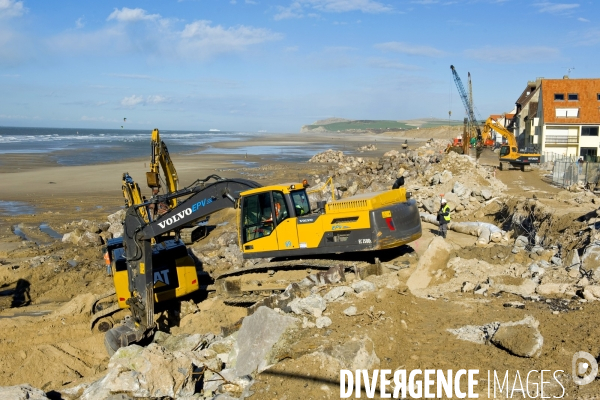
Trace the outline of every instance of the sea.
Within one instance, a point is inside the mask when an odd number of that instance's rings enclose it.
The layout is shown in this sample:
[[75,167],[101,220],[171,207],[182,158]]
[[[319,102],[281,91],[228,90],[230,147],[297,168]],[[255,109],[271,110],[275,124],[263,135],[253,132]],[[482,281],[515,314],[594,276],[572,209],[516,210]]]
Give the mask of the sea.
[[[59,165],[72,166],[114,162],[134,158],[150,158],[151,130],[113,129],[93,129],[6,127],[0,127],[0,157],[4,154],[44,154]],[[266,156],[271,160],[284,160],[294,162],[306,161],[315,154],[333,147],[337,148],[341,146],[314,143],[301,146],[286,146],[275,140],[271,146],[248,145],[244,147],[220,148],[212,146],[211,143],[230,141],[251,141],[253,137],[270,135],[264,132],[222,131],[200,131],[160,130],[160,137],[167,144],[170,154],[228,154]],[[292,132],[285,135],[294,135]]]
[[[34,128],[28,127],[0,127],[0,155],[5,154],[44,154],[60,165],[74,166],[121,161],[125,159],[149,157],[151,130],[111,129]],[[259,133],[237,132],[193,131],[175,131],[161,130],[160,135],[167,145],[170,153],[197,153],[209,148],[208,143],[245,140]]]

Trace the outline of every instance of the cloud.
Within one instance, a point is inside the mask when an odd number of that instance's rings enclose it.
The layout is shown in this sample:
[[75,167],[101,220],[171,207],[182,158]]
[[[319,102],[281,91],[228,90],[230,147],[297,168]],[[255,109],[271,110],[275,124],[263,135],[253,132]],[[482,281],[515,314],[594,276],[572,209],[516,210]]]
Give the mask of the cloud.
[[575,44],[579,46],[592,46],[600,43],[600,29],[594,28],[586,31],[576,36]]
[[478,49],[468,49],[464,51],[465,56],[470,58],[492,63],[510,64],[515,63],[540,63],[558,59],[560,55],[560,51],[555,48],[541,46],[523,47],[513,46],[515,47],[497,47],[488,46]]
[[579,7],[579,4],[573,3],[568,4],[564,3],[558,3],[543,2],[539,3],[532,4],[539,8],[538,12],[543,13],[560,14],[567,13],[574,9]]
[[124,9],[114,11],[106,21],[137,22],[134,26],[128,23],[110,24],[93,31],[77,31],[69,30],[45,40],[47,48],[52,51],[70,54],[85,53],[101,56],[133,55],[140,54],[151,60],[204,60],[220,54],[242,52],[252,46],[271,41],[281,40],[284,35],[267,29],[241,25],[228,27],[219,25],[213,25],[211,21],[199,20],[183,25],[180,20],[163,18],[156,14],[151,15],[143,9]]
[[373,58],[367,61],[370,67],[386,69],[407,70],[421,70],[422,68],[418,66],[405,64],[386,59],[380,58]]
[[133,96],[126,97],[121,100],[121,106],[128,108],[132,108],[138,105],[157,104],[168,102],[168,99],[160,95],[150,95],[146,96],[136,95],[131,95]]
[[302,18],[305,16],[315,16],[317,15],[311,14],[309,10],[324,12],[338,13],[359,11],[365,13],[369,13],[373,14],[380,13],[385,13],[393,11],[392,6],[384,4],[380,2],[372,0],[296,0],[286,7],[282,6],[277,7],[278,12],[274,17],[275,20],[279,20],[297,18]]
[[590,20],[583,18],[579,17],[581,18],[578,18],[578,21],[583,22],[590,22]]
[[81,17],[77,19],[75,23],[77,29],[80,29],[84,27],[85,25],[85,23],[83,21],[84,17]]
[[442,57],[446,55],[446,53],[442,51],[432,47],[426,46],[416,46],[401,42],[387,42],[385,43],[376,44],[375,47],[380,50],[390,52],[395,52],[404,54],[421,56],[432,57]]
[[155,20],[161,17],[159,14],[149,14],[144,10],[140,8],[131,9],[124,6],[121,10],[116,9],[111,13],[107,19],[107,21],[114,20],[121,22],[134,22],[148,20]]
[[0,0],[0,19],[18,17],[24,14],[27,10],[23,5],[23,1],[7,0]]
[[186,25],[180,35],[179,51],[182,56],[190,58],[204,58],[211,55],[245,50],[248,46],[255,45],[266,42],[279,40],[283,38],[282,35],[263,28],[256,28],[242,25],[234,27],[225,28],[220,25],[212,26],[210,21],[200,20]]

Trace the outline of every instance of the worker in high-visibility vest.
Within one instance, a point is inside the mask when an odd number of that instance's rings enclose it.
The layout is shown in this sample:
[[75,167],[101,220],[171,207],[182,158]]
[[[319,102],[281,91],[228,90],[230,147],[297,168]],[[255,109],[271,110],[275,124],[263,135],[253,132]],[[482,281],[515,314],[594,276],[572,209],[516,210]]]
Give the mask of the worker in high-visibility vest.
[[447,230],[448,224],[451,220],[450,213],[450,208],[447,203],[446,199],[442,198],[441,203],[440,209],[438,212],[439,232],[441,237],[446,238],[447,234]]

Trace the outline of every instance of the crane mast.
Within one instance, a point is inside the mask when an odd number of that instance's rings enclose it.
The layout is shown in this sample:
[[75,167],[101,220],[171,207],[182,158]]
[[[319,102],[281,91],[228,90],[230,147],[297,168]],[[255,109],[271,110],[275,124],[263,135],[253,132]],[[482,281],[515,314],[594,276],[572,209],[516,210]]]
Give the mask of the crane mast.
[[[469,86],[470,90],[470,96],[468,96],[460,78],[457,73],[453,65],[451,65],[452,74],[459,93],[467,114],[470,125],[475,128],[477,132],[477,136],[480,140],[481,136],[481,129],[475,117],[474,112],[472,100],[472,94],[471,85]],[[469,75],[469,84],[470,82],[470,73]]]

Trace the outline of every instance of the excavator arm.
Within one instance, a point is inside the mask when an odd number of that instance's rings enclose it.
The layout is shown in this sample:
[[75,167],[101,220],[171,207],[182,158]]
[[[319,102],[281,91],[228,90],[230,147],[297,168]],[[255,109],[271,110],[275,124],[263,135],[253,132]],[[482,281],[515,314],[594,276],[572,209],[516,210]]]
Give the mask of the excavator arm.
[[[167,194],[153,197],[152,202],[166,202],[188,196],[173,209],[151,222],[144,217],[146,208],[150,203],[136,204],[128,208],[125,218],[123,240],[127,265],[129,291],[131,296],[127,301],[132,313],[132,319],[126,324],[108,331],[105,340],[107,346],[115,349],[142,340],[154,329],[154,277],[151,240],[170,231],[177,231],[183,227],[222,209],[235,207],[241,192],[262,186],[256,182],[243,179],[224,179],[213,175],[198,182],[193,186]],[[216,181],[208,183],[211,179]]]
[[497,122],[497,121],[490,117],[486,121],[482,135],[482,136],[487,137],[491,137],[491,131],[493,130],[503,136],[507,140],[508,144],[511,148],[517,148],[517,143],[514,134],[509,131]]
[[[174,165],[171,159],[166,145],[160,138],[159,130],[154,128],[151,138],[151,146],[152,152],[151,156],[150,171],[146,173],[147,181],[148,186],[152,189],[160,189],[159,170],[159,166],[162,168],[166,185],[166,194],[177,192],[178,188],[178,176]],[[177,206],[177,198],[171,198],[167,203],[171,209]]]

